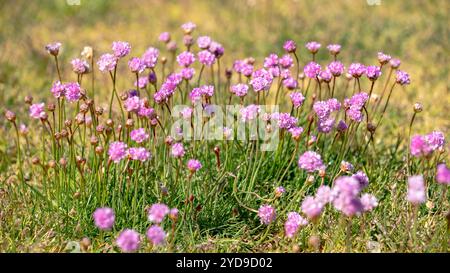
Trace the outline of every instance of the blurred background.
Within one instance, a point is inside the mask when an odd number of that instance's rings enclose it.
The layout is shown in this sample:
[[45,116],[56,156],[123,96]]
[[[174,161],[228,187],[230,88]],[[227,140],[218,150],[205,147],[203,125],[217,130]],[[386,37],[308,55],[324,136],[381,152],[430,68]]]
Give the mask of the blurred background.
[[[0,0],[0,103],[3,108],[19,109],[25,95],[32,94],[36,100],[48,100],[50,84],[56,79],[53,61],[43,48],[48,42],[59,41],[64,45],[61,57],[65,76],[76,79],[70,68],[70,60],[78,56],[85,45],[93,46],[97,55],[110,50],[111,42],[115,40],[129,41],[133,47],[131,55],[140,56],[147,47],[154,46],[165,49],[157,39],[161,31],[169,31],[180,42],[182,38],[181,24],[190,20],[197,24],[195,35],[208,35],[225,46],[223,61],[229,67],[234,59],[252,56],[257,59],[256,66],[261,66],[264,57],[270,53],[282,53],[282,44],[287,39],[294,39],[301,49],[304,57],[306,52],[303,46],[307,41],[316,40],[324,46],[330,43],[342,43],[343,51],[339,56],[346,63],[357,61],[368,65],[377,63],[376,54],[380,50],[402,60],[401,69],[411,73],[412,83],[406,88],[397,88],[393,97],[394,106],[390,108],[390,114],[399,116],[390,127],[401,131],[408,125],[414,101],[423,103],[425,111],[418,117],[419,126],[415,126],[415,132],[422,133],[435,129],[443,130],[448,136],[450,124],[449,114],[450,96],[448,83],[449,67],[449,20],[450,0],[433,1],[427,0],[407,1],[368,0],[312,1],[289,0],[283,1],[257,0],[245,0],[227,1],[221,0],[189,1],[151,0],[147,1],[131,0],[56,0],[34,1]],[[106,82],[99,94],[110,92],[108,78],[97,72],[98,78]],[[330,62],[327,50],[322,49],[319,53],[320,63]],[[132,85],[128,81],[123,87]],[[164,49],[161,55],[167,54]]]

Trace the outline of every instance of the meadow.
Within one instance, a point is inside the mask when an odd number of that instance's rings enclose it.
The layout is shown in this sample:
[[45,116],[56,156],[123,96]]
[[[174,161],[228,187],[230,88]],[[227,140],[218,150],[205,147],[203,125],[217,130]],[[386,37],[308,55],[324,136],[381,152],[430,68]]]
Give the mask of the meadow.
[[[0,252],[448,252],[450,244],[449,159],[448,20],[448,1],[380,1],[380,5],[369,5],[369,1],[147,1],[98,1],[81,1],[79,6],[68,5],[67,1],[1,1],[0,7],[0,101],[3,116],[0,123]],[[227,112],[226,105],[233,105],[234,112]]]

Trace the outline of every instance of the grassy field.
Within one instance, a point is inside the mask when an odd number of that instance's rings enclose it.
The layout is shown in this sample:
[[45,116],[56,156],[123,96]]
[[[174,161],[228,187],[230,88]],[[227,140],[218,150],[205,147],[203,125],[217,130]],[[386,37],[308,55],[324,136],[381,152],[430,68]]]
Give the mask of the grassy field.
[[[380,5],[373,6],[362,0],[322,1],[269,1],[259,0],[237,1],[144,1],[82,1],[80,6],[72,6],[63,1],[7,1],[0,2],[0,105],[15,112],[19,121],[29,125],[30,133],[27,139],[21,139],[23,165],[31,187],[23,187],[17,173],[19,164],[13,126],[5,119],[0,120],[0,252],[52,252],[79,251],[108,252],[119,250],[113,241],[123,228],[133,228],[144,234],[148,225],[145,209],[153,203],[163,202],[180,210],[180,215],[192,213],[194,218],[182,219],[173,231],[169,221],[163,224],[169,235],[169,244],[156,248],[144,240],[141,251],[232,252],[296,252],[311,251],[336,252],[349,251],[347,231],[352,233],[351,250],[357,252],[441,252],[450,249],[445,213],[450,210],[448,194],[434,181],[436,162],[449,162],[448,147],[428,160],[413,159],[410,167],[407,163],[409,126],[414,102],[420,102],[425,110],[416,116],[412,134],[425,134],[435,130],[442,131],[447,137],[450,130],[450,93],[448,85],[449,35],[448,1],[381,1]],[[63,81],[77,81],[77,76],[71,71],[70,60],[79,56],[84,46],[93,46],[96,61],[100,55],[110,51],[112,41],[127,41],[133,46],[131,56],[140,56],[150,45],[160,48],[161,56],[172,57],[158,38],[160,32],[169,31],[181,49],[183,34],[179,26],[188,20],[198,24],[194,36],[209,35],[225,47],[225,55],[221,58],[222,68],[231,68],[234,60],[255,57],[255,67],[262,67],[264,57],[271,53],[284,54],[282,45],[288,38],[297,42],[302,66],[310,57],[303,45],[312,39],[323,44],[317,56],[318,63],[325,64],[332,60],[324,46],[331,43],[340,43],[343,49],[338,58],[348,66],[352,61],[377,66],[377,52],[382,51],[402,60],[400,68],[411,75],[411,85],[396,87],[381,127],[375,133],[373,143],[366,150],[367,135],[360,131],[354,145],[349,146],[344,159],[368,175],[370,182],[366,191],[377,197],[379,205],[371,212],[352,220],[351,224],[329,205],[325,209],[319,222],[302,228],[294,240],[284,238],[283,224],[288,211],[300,211],[300,204],[306,195],[313,195],[321,182],[317,174],[315,183],[307,184],[308,174],[297,167],[296,160],[308,147],[294,148],[294,142],[282,143],[280,152],[266,153],[237,142],[206,142],[195,151],[190,143],[187,158],[195,157],[202,162],[203,168],[191,178],[187,169],[180,170],[179,162],[166,156],[168,149],[162,142],[151,150],[155,159],[144,166],[134,162],[131,168],[138,171],[128,177],[121,172],[124,164],[96,175],[96,161],[86,174],[87,184],[80,195],[80,175],[74,162],[64,175],[61,171],[43,171],[31,162],[36,155],[43,163],[53,158],[58,162],[59,151],[54,151],[49,137],[45,151],[40,148],[43,132],[39,122],[28,118],[28,106],[23,103],[25,95],[32,95],[35,102],[55,102],[49,90],[57,77],[54,61],[44,48],[49,42],[59,41],[64,45],[59,57]],[[426,203],[419,207],[416,213],[417,221],[412,221],[414,209],[405,199],[408,175],[424,174],[428,186]],[[270,203],[277,208],[278,221],[268,226],[261,225],[255,210],[273,197],[273,189],[278,186],[286,187],[286,194]],[[339,168],[341,151],[329,135],[312,147],[319,152],[332,171]],[[92,213],[98,206],[112,206],[116,214],[116,222],[112,232],[98,232],[92,221]],[[112,86],[109,75],[100,73],[95,66],[95,103],[108,109]],[[135,79],[123,60],[116,73],[120,76],[116,86],[119,93],[132,87]],[[184,208],[185,188],[189,183],[200,207],[194,214],[194,208]],[[103,188],[108,194],[106,201],[96,185],[97,181],[112,181]],[[222,168],[216,168],[215,146],[221,147]],[[129,185],[131,177],[140,185],[122,192],[122,183]],[[331,171],[324,179],[326,185],[332,185],[336,172]],[[298,116],[302,128],[307,129],[307,112]],[[285,95],[281,103],[283,111],[290,111],[289,99]],[[337,90],[337,98],[349,97],[342,84]],[[85,155],[89,166],[94,157],[89,144]],[[311,243],[311,235],[320,235],[320,248]],[[171,192],[166,197],[161,191],[159,183],[165,184]],[[362,90],[368,92],[371,83],[366,79],[362,84]],[[68,189],[53,188],[67,180]],[[383,87],[377,84],[373,92],[380,95]],[[80,136],[79,148],[87,141]],[[291,154],[296,156],[294,164],[290,164]],[[43,187],[49,183],[53,185],[50,190]],[[388,71],[383,69],[383,83]],[[269,96],[267,102],[273,102],[274,96]],[[115,118],[121,114],[116,107]]]

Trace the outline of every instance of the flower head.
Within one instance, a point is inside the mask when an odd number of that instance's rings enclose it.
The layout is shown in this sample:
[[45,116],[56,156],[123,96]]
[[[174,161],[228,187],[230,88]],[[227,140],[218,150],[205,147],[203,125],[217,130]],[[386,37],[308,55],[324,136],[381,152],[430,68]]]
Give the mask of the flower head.
[[315,79],[319,74],[321,70],[321,66],[315,62],[311,61],[304,67],[304,73],[308,78]]
[[65,84],[65,96],[67,100],[68,101],[72,103],[78,101],[82,96],[82,92],[81,87],[78,82],[71,82]]
[[184,51],[178,55],[176,59],[177,59],[178,64],[183,67],[187,67],[189,66],[195,61],[195,57],[193,53],[188,51]]
[[299,168],[306,170],[306,171],[312,173],[310,172],[318,171],[324,168],[325,168],[320,155],[318,153],[311,151],[307,151],[301,155],[298,161],[298,164]]
[[341,50],[341,45],[337,44],[331,44],[327,46],[328,51],[329,49],[330,54],[335,56],[339,54]]
[[202,168],[202,166],[201,162],[195,159],[190,159],[187,164],[187,166],[190,172],[193,173],[197,171]]
[[426,195],[425,191],[426,191],[424,182],[423,177],[422,175],[416,175],[408,178],[408,183],[407,200],[413,204],[418,205],[425,202],[426,200]]
[[252,73],[252,78],[250,82],[255,92],[263,91],[269,89],[272,83],[273,78],[272,74],[268,71],[264,69],[260,69],[255,71]]
[[322,212],[323,207],[323,203],[317,201],[314,197],[310,196],[307,196],[303,201],[301,205],[301,209],[304,214],[311,220],[313,220],[317,218]]
[[244,122],[248,122],[255,119],[260,112],[260,107],[256,105],[252,104],[240,109],[241,120]]
[[239,97],[243,97],[247,95],[249,87],[245,84],[235,84],[237,85],[232,85],[231,88],[230,87],[232,93]]
[[184,148],[182,144],[183,143],[176,143],[172,145],[171,151],[171,155],[176,158],[180,158],[184,156],[185,152]]
[[276,217],[276,212],[274,208],[272,206],[268,205],[262,205],[258,210],[258,215],[262,224],[268,225],[274,221],[275,221]]
[[203,49],[207,49],[210,45],[212,41],[210,37],[208,36],[201,36],[197,38],[197,43],[199,47],[199,48]]
[[62,44],[59,42],[54,42],[56,43],[51,43],[46,45],[45,48],[49,54],[53,55],[54,56],[58,56],[59,52],[60,49]]
[[146,133],[144,128],[137,128],[139,129],[132,130],[130,134],[130,136],[132,140],[138,142],[136,143],[141,143],[149,138],[149,135]]
[[343,64],[341,62],[337,61],[332,61],[327,67],[330,72],[333,76],[338,77],[343,73],[345,68]]
[[116,41],[112,43],[112,49],[114,54],[117,58],[121,58],[124,57],[129,54],[131,50],[131,46],[128,42],[120,41]]
[[382,65],[387,63],[392,59],[390,55],[385,54],[382,52],[378,52],[377,55],[378,60]]
[[144,71],[145,67],[145,65],[140,58],[134,57],[130,59],[128,63],[129,68],[132,73],[141,73]]
[[93,216],[94,222],[97,227],[102,230],[110,230],[114,224],[115,220],[115,215],[113,209],[106,207],[102,207],[104,208],[98,208],[94,211]]
[[369,80],[374,81],[378,79],[381,75],[382,74],[381,69],[379,66],[367,66],[366,69],[366,75]]
[[151,225],[153,226],[149,227],[146,234],[148,239],[150,240],[153,245],[162,245],[164,242],[166,235],[164,231],[160,226],[156,225]]
[[132,252],[137,251],[140,245],[140,234],[137,232],[131,229],[126,229],[121,232],[116,240],[116,243],[118,247],[123,251],[121,252]]
[[158,60],[159,54],[159,50],[153,47],[149,47],[144,53],[141,58],[141,62],[148,68],[154,68],[156,65]]
[[37,103],[30,106],[29,111],[30,117],[34,118],[35,119],[40,119],[41,115],[41,113],[45,113],[45,103]]
[[284,225],[285,233],[286,237],[291,238],[295,236],[300,227],[308,225],[308,221],[301,216],[296,212],[291,212],[287,214],[289,215],[288,216],[287,220]]
[[361,195],[361,201],[363,208],[363,209],[365,212],[373,210],[374,208],[378,206],[378,201],[376,197],[371,194],[366,193]]
[[113,71],[115,68],[117,64],[118,59],[117,58],[115,55],[108,53],[101,55],[97,63],[98,66],[100,71],[102,72],[106,72]]
[[78,58],[71,60],[72,70],[77,74],[84,74],[88,72],[89,70],[89,64],[84,60]]
[[201,50],[197,55],[198,59],[200,63],[206,66],[210,66],[214,64],[216,59],[215,55],[210,52],[211,51],[205,50]]
[[65,85],[60,82],[61,81],[57,81],[52,85],[51,89],[51,92],[55,98],[60,98],[64,96],[65,94]]
[[409,85],[410,83],[410,78],[409,74],[403,71],[399,70],[397,70],[396,73],[396,82],[401,85]]
[[161,42],[166,43],[170,42],[171,38],[171,36],[169,32],[162,32],[159,36],[158,38]]
[[304,46],[313,54],[317,53],[321,46],[321,44],[317,42],[313,41],[309,42]]
[[450,169],[444,164],[442,163],[437,166],[436,181],[441,184],[443,184],[450,185]]
[[125,143],[118,141],[110,143],[108,153],[110,161],[111,160],[115,162],[116,163],[120,162],[120,160],[124,159],[127,155],[127,146]]
[[184,23],[181,27],[186,34],[190,34],[194,29],[195,31],[196,26],[197,25],[192,22],[188,22]]
[[133,160],[137,160],[143,162],[147,161],[151,156],[151,153],[148,151],[143,147],[132,147],[134,148],[129,148],[127,152],[130,159],[131,158]]
[[365,72],[366,74],[366,67],[363,65],[359,63],[353,63],[349,65],[348,72],[352,77],[357,78],[361,77]]
[[170,212],[170,208],[166,205],[161,203],[154,203],[150,208],[148,212],[148,218],[150,222],[156,223],[158,224],[162,222],[167,214]]
[[289,53],[294,53],[296,50],[296,43],[292,40],[288,40],[284,42],[283,48],[284,50]]
[[294,93],[290,93],[289,96],[294,107],[294,108],[298,108],[301,107],[305,99],[305,98],[302,93],[298,92],[292,92]]

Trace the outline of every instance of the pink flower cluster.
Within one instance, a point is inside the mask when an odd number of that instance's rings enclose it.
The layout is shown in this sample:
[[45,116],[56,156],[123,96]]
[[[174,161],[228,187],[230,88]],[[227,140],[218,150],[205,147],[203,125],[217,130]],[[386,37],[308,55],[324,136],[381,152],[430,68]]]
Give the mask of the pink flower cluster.
[[434,131],[426,135],[415,135],[411,138],[410,147],[410,151],[413,156],[418,157],[423,157],[430,156],[434,151],[443,149],[445,144],[445,138],[443,133],[439,131]]

